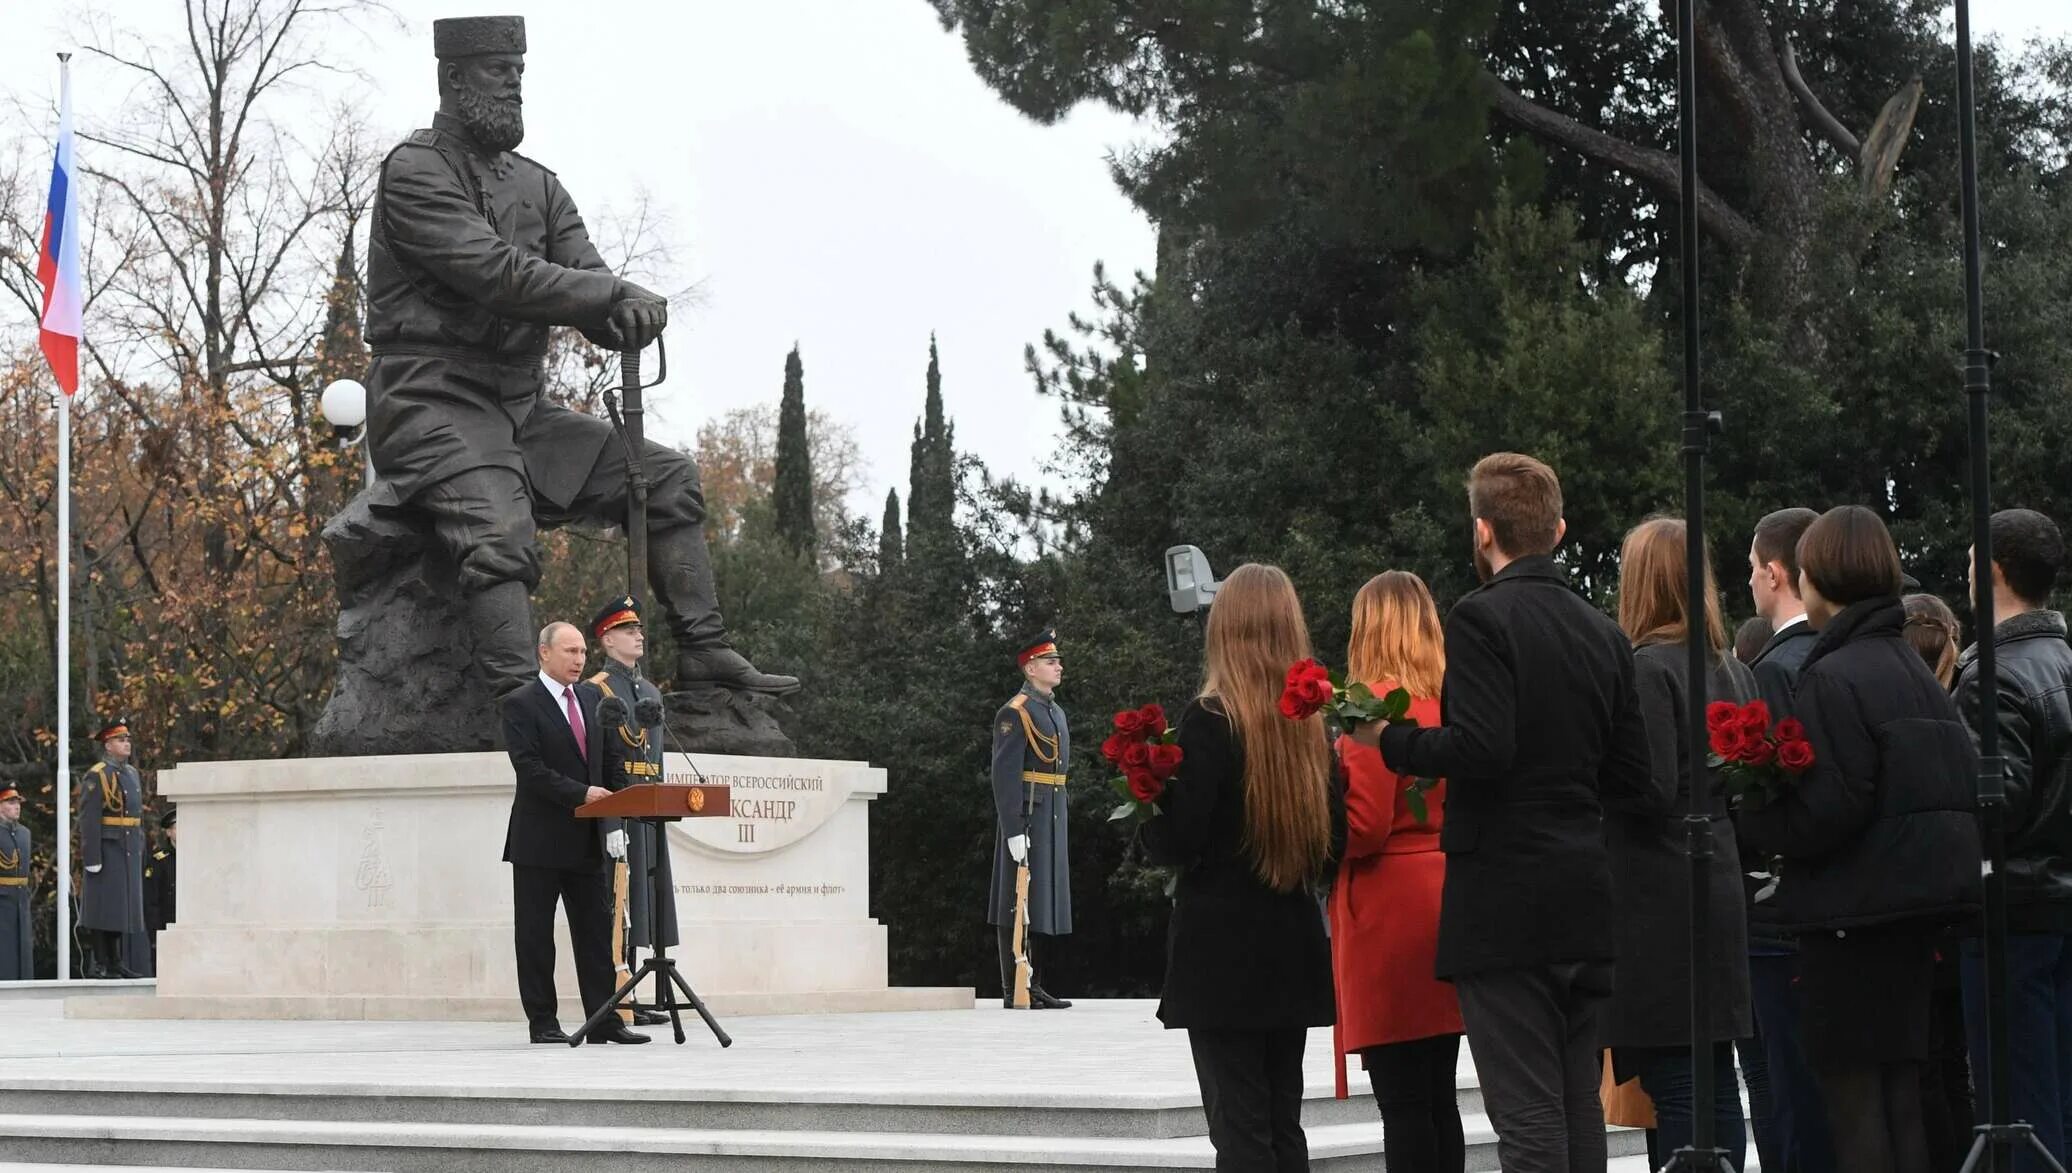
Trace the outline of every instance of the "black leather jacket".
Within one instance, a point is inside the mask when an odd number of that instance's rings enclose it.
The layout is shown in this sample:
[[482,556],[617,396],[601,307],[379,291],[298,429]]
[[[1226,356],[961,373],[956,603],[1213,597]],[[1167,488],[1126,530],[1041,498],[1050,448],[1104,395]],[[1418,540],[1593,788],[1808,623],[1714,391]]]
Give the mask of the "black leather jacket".
[[[2067,641],[2067,622],[2060,612],[2039,610],[2013,615],[1995,628],[1999,752],[2005,760],[2008,802],[2006,875],[2010,930],[2018,932],[2072,932],[2072,644]],[[1975,645],[1961,655],[1956,696],[1976,740],[1980,719],[1980,678]]]

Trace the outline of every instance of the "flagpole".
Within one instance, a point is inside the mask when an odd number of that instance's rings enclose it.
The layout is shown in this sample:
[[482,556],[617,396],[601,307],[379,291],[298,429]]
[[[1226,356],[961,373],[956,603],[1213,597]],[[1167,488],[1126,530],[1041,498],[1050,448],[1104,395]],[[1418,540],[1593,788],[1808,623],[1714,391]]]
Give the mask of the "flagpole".
[[[71,458],[70,393],[61,384],[57,408],[57,452],[58,586],[56,652],[56,732],[57,746],[56,873],[57,981],[70,981],[72,956],[71,881],[72,802],[70,757],[71,735],[70,660],[71,584]],[[60,52],[61,80],[61,138],[70,128],[71,102],[68,53]],[[76,236],[65,247],[77,249]],[[64,226],[76,232],[76,223]]]
[[58,510],[57,697],[57,978],[61,982],[71,979],[71,851],[70,686],[71,493],[70,462],[71,450],[70,395],[59,393],[57,411]]

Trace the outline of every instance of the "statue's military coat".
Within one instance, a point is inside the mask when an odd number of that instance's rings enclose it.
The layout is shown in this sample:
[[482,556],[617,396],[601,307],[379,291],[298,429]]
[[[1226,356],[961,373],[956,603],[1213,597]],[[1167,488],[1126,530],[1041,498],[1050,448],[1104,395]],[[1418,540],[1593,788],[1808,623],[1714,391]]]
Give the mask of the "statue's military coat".
[[143,900],[143,872],[147,849],[142,823],[143,803],[141,777],[131,764],[102,761],[89,769],[83,779],[80,815],[80,854],[83,867],[100,866],[100,870],[82,875],[79,928],[125,934],[124,951],[129,968],[142,972],[137,962],[148,961],[148,949],[142,957],[131,955],[128,934],[146,934]]
[[376,357],[369,371],[369,427],[380,505],[406,504],[426,488],[474,468],[501,467],[517,473],[548,506],[566,508],[573,502],[612,431],[603,422],[544,401],[543,365],[550,325],[574,325],[600,345],[613,346],[607,319],[619,284],[592,243],[572,200],[552,171],[519,154],[487,151],[452,116],[441,113],[392,152],[384,163],[370,230],[367,342]]
[[[632,713],[639,700],[649,699],[661,704],[661,694],[653,682],[643,678],[636,681],[631,670],[607,658],[604,670],[589,678],[608,697],[617,697],[628,706],[627,721],[605,730],[606,759],[603,784],[614,791],[630,785],[663,782],[664,731],[660,722],[642,729]],[[670,860],[661,827],[629,819],[623,824],[627,835],[629,942],[636,947],[653,948],[658,930],[662,947],[678,945],[678,928]],[[651,900],[651,883],[661,888],[659,906]]]
[[1005,845],[1016,834],[1027,834],[1030,872],[1028,930],[1058,936],[1072,932],[1066,792],[1064,786],[1025,780],[1026,774],[1063,777],[1070,762],[1070,739],[1066,716],[1056,702],[1027,685],[996,713],[993,724],[991,779],[998,823],[995,843],[988,920],[993,925],[1010,925],[1014,922],[1017,867]]
[[33,936],[33,891],[29,883],[31,839],[28,829],[18,822],[0,826],[0,981],[29,980],[34,976]]

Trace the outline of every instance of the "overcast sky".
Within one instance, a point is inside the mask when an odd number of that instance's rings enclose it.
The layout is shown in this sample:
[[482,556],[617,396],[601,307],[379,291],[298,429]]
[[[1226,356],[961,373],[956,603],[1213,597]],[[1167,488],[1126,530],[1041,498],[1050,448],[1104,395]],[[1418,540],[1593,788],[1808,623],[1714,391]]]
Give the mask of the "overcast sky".
[[[1084,108],[1059,127],[1036,126],[1003,104],[972,75],[960,39],[944,32],[924,0],[629,0],[584,4],[491,0],[395,0],[402,20],[331,38],[340,62],[364,70],[372,84],[326,82],[343,96],[349,84],[385,138],[425,125],[436,105],[429,23],[436,16],[521,12],[528,18],[527,139],[521,150],[555,170],[593,223],[644,187],[672,218],[678,283],[702,282],[702,303],[674,314],[670,335],[674,370],[650,417],[650,435],[688,443],[703,418],[778,396],[785,351],[801,344],[809,404],[853,425],[871,468],[855,505],[873,515],[888,486],[905,490],[908,442],[920,405],[929,334],[940,336],[946,403],[960,444],[1001,474],[1035,477],[1056,434],[1055,404],[1035,397],[1023,368],[1023,346],[1087,305],[1091,268],[1098,259],[1120,276],[1153,264],[1153,231],[1113,188],[1106,160],[1150,132],[1103,110]],[[88,10],[170,47],[178,45],[180,5],[170,0],[9,0],[0,84],[32,107],[55,91],[54,51],[70,47]],[[2072,7],[2064,0],[1976,0],[1979,28],[2014,36],[2072,34]],[[75,58],[74,98],[84,120],[106,115],[128,90],[103,61]]]

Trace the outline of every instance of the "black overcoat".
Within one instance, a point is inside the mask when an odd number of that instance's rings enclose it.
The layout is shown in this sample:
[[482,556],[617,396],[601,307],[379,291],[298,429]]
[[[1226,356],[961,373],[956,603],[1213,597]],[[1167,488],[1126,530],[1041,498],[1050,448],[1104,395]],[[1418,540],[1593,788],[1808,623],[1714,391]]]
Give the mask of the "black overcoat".
[[[1691,792],[1688,762],[1687,649],[1680,643],[1644,645],[1635,651],[1637,692],[1649,741],[1653,786],[1640,800],[1607,801],[1606,828],[1613,875],[1618,950],[1615,993],[1606,1022],[1605,1044],[1616,1047],[1685,1046],[1691,1039],[1689,915],[1690,864],[1684,820]],[[1710,813],[1713,851],[1707,891],[1711,926],[1708,943],[1712,998],[1711,1033],[1716,1042],[1748,1037],[1753,1033],[1744,898],[1737,843],[1724,795],[1721,773],[1708,769],[1701,806]],[[1707,699],[1743,703],[1755,698],[1757,687],[1750,669],[1729,657],[1713,657]]]
[[1755,848],[1784,858],[1781,885],[1775,898],[1787,926],[1801,931],[1834,930],[1913,919],[1956,921],[1973,914],[1980,898],[1981,850],[1974,810],[1978,755],[1954,701],[1902,635],[1904,610],[1898,597],[1854,603],[1825,623],[1798,681],[1794,704],[1817,760],[1779,800],[1737,815],[1738,830]]
[[[1258,877],[1243,843],[1245,799],[1244,756],[1230,723],[1212,701],[1196,700],[1184,710],[1177,729],[1183,760],[1160,802],[1161,813],[1142,824],[1141,841],[1151,861],[1180,869],[1168,931],[1168,959],[1158,1016],[1167,1028],[1283,1028],[1328,1025],[1334,1021],[1335,1007],[1329,945],[1317,891],[1307,887],[1284,893],[1270,890]],[[1342,853],[1345,828],[1342,787],[1332,785],[1333,858]]]
[[1383,731],[1381,747],[1387,766],[1401,775],[1447,778],[1449,788],[1441,844],[1447,858],[1436,970],[1442,979],[1499,970],[1614,958],[1613,894],[1604,836],[1602,799],[1626,802],[1646,796],[1653,784],[1635,687],[1632,649],[1618,626],[1569,587],[1564,571],[1548,556],[1516,560],[1453,607],[1445,627],[1447,665],[1441,697],[1442,727],[1427,730],[1394,724]]

